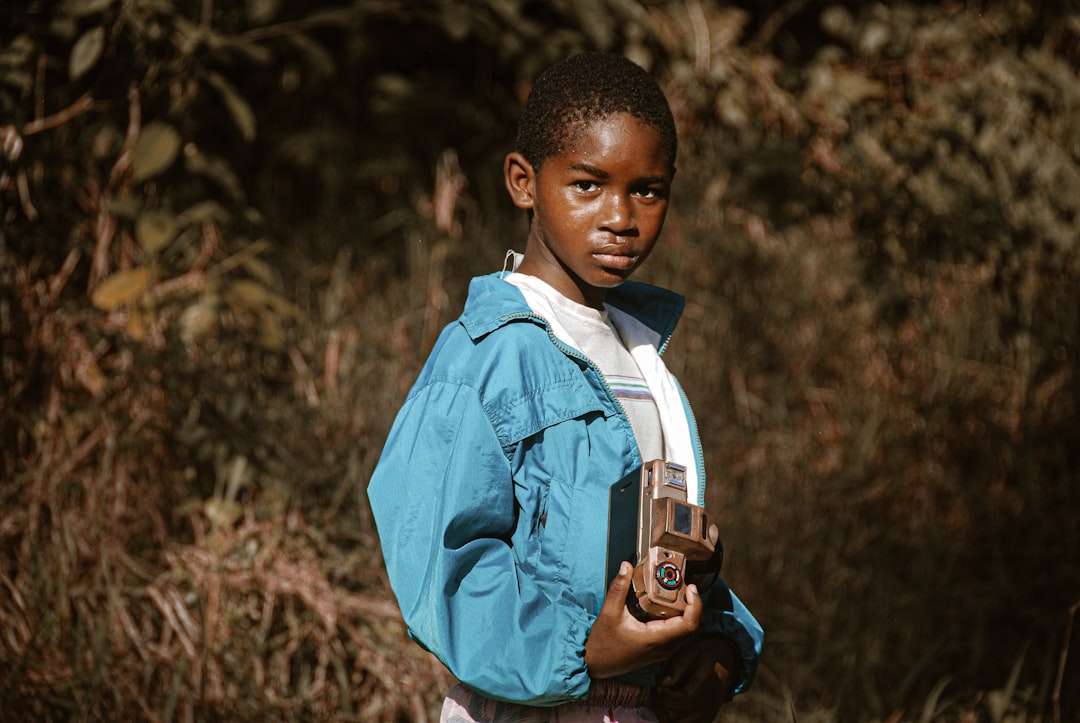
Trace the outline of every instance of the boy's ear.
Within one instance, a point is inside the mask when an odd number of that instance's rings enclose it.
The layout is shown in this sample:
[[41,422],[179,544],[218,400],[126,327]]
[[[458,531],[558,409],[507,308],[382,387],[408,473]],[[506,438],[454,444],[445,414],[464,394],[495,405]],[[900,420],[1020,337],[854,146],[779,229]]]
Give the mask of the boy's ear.
[[504,180],[507,189],[515,206],[522,209],[532,209],[534,205],[534,198],[536,173],[532,166],[520,152],[512,152],[507,155],[504,162]]

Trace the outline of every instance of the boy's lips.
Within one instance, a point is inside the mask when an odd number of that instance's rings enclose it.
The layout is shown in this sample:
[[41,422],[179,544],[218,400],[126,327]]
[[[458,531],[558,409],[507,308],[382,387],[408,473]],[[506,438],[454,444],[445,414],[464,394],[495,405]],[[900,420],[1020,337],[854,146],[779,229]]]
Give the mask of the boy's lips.
[[628,269],[632,267],[636,264],[638,256],[626,250],[603,249],[593,252],[593,256],[603,267],[618,269]]

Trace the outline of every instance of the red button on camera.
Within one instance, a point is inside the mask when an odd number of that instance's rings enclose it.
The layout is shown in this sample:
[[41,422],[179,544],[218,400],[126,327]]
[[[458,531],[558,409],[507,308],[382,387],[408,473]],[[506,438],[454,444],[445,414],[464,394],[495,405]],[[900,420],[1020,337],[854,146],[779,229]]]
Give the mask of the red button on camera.
[[681,583],[681,572],[678,566],[670,562],[665,562],[656,566],[655,571],[655,577],[660,586],[668,590],[673,590],[678,588]]

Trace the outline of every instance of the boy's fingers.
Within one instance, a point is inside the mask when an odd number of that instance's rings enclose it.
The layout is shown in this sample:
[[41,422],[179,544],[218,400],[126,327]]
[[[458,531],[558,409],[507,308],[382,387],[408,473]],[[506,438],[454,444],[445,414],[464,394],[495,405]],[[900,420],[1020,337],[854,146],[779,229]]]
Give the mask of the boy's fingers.
[[632,571],[632,567],[629,562],[623,561],[616,576],[610,584],[601,608],[601,612],[616,613],[621,613],[622,609],[626,603],[626,597]]
[[[646,624],[652,631],[655,637],[653,639],[656,644],[662,644],[671,649],[668,653],[674,652],[672,646],[679,645],[684,638],[697,630],[702,616],[703,607],[699,596],[690,593],[687,597],[687,606],[682,615],[674,616],[669,618],[651,621]],[[697,589],[692,587],[688,591],[693,590]]]
[[687,586],[686,595],[687,606],[680,618],[685,626],[692,631],[697,630],[704,612],[704,604],[695,584],[691,584]]

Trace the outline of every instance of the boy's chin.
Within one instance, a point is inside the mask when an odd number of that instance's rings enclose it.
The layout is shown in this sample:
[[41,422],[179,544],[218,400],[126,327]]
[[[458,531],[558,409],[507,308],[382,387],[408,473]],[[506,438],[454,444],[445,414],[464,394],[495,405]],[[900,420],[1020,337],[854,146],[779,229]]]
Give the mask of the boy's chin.
[[632,268],[624,271],[609,270],[605,270],[604,274],[595,279],[592,285],[599,289],[610,289],[615,288],[627,281],[633,274],[636,268]]

